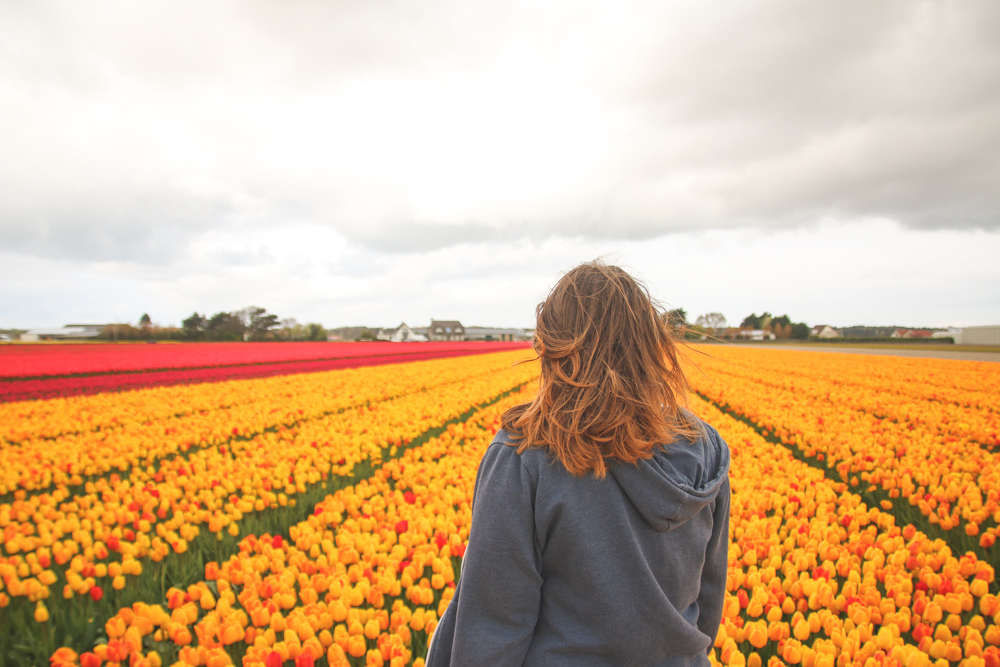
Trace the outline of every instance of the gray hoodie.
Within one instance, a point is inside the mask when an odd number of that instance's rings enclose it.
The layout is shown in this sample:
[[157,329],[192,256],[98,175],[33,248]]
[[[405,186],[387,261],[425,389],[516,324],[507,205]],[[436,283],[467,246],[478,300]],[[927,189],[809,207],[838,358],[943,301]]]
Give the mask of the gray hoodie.
[[634,464],[614,463],[605,479],[573,476],[543,448],[530,448],[518,456],[508,433],[501,430],[485,454],[477,476],[470,536],[455,594],[435,632],[426,663],[428,667],[488,665],[565,666],[705,666],[721,620],[727,570],[730,491],[728,476],[730,456],[727,445],[713,428],[703,423],[704,436],[692,442],[682,441],[657,450],[653,458]]

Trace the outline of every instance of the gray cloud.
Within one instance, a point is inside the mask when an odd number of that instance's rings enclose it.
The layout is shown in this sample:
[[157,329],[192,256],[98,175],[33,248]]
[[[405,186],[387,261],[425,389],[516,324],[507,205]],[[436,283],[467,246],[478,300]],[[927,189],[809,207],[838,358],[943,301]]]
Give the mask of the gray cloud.
[[[742,227],[781,228],[835,219],[887,218],[913,228],[1000,228],[1000,42],[1000,5],[987,1],[855,4],[779,2],[681,6],[658,3],[509,3],[484,6],[446,0],[422,3],[175,3],[159,6],[116,3],[97,10],[72,3],[4,3],[0,11],[0,241],[8,251],[98,261],[173,262],[207,231],[237,235],[248,226],[321,223],[376,251],[421,253],[458,244],[549,238],[646,239],[680,231]],[[236,249],[226,262],[253,262],[256,255]]]
[[45,257],[127,262],[156,265],[174,262],[184,253],[188,243],[202,232],[208,222],[225,215],[226,211],[223,202],[180,194],[155,191],[151,192],[79,193],[61,193],[60,197],[17,208],[7,207],[0,222],[0,242],[8,252],[18,252]]

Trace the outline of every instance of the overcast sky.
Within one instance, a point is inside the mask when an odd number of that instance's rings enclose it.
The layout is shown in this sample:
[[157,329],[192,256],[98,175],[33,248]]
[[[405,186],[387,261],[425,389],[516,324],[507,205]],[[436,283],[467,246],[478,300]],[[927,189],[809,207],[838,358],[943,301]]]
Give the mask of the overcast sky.
[[535,307],[564,270],[600,255],[633,270],[662,302],[698,314],[720,310],[732,324],[762,309],[814,324],[1000,325],[1000,2],[959,2],[466,2],[35,2],[0,2],[0,327],[58,326],[70,322],[136,321],[146,311],[156,323],[177,324],[193,311],[210,314],[256,304],[280,315],[332,326],[426,324],[430,318],[462,320],[466,325],[531,326]]

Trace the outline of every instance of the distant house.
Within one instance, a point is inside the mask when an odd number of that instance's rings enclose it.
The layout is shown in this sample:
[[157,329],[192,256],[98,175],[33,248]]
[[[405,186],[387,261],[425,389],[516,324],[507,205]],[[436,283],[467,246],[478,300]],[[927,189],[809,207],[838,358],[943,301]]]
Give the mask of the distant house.
[[418,333],[404,322],[397,327],[390,329],[380,329],[377,335],[377,340],[392,342],[408,342],[427,341],[426,335]]
[[30,342],[42,340],[58,340],[89,339],[98,337],[104,328],[111,325],[101,324],[68,324],[61,328],[42,328],[32,329],[20,335],[20,341]]
[[468,327],[465,330],[465,336],[464,340],[469,341],[475,340],[486,341],[507,341],[526,340],[531,338],[525,336],[524,330],[511,328]]
[[761,341],[764,340],[774,340],[775,336],[771,331],[761,330],[739,330],[738,337],[746,339]]
[[463,341],[465,338],[465,329],[459,321],[432,320],[428,329],[427,338],[431,341]]
[[933,334],[932,330],[922,329],[896,329],[891,335],[892,338],[931,338]]
[[933,332],[931,337],[936,339],[939,338],[952,338],[955,344],[962,344],[963,340],[962,335],[964,331],[960,328],[950,328],[944,331],[937,331]]
[[840,338],[841,334],[836,329],[829,325],[815,325],[810,332],[810,337],[829,339],[830,338]]

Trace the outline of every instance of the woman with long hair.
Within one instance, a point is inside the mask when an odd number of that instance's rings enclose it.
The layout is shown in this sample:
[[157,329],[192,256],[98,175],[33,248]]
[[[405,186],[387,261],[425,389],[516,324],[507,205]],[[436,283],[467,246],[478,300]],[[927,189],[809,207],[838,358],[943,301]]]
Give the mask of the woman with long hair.
[[688,386],[680,363],[675,335],[644,286],[620,268],[596,261],[576,267],[563,276],[538,308],[534,347],[541,364],[540,390],[535,400],[505,412],[500,431],[482,459],[476,482],[469,539],[455,593],[434,634],[427,658],[428,667],[447,665],[615,666],[706,665],[721,621],[727,572],[730,450],[715,430],[684,408]]

